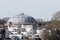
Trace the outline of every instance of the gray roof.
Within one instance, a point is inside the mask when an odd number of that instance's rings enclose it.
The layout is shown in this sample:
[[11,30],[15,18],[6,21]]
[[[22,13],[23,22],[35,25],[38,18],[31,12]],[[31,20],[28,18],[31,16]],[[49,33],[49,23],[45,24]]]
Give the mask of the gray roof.
[[19,24],[28,24],[33,23],[31,24],[36,23],[36,21],[33,17],[26,15],[25,16],[22,12],[22,14],[19,14],[9,19],[8,22]]

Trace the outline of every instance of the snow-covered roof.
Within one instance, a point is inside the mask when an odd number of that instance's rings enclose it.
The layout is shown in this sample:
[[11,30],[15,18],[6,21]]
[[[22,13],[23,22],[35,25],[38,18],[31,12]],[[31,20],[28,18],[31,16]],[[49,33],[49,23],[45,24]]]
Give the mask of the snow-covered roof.
[[9,19],[8,22],[19,24],[28,24],[33,23],[31,24],[36,23],[36,21],[33,17],[26,15],[25,16],[22,12],[22,14],[19,14]]

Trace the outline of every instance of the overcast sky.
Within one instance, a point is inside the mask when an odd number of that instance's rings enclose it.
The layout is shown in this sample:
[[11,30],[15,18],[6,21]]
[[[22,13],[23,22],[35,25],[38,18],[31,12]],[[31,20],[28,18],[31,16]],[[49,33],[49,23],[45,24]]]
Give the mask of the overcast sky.
[[10,17],[15,15],[18,14],[22,13],[22,12],[26,14],[27,15],[33,16],[35,18],[41,18],[45,20],[50,20],[52,16],[55,12],[60,11],[60,0],[0,0],[0,17]]

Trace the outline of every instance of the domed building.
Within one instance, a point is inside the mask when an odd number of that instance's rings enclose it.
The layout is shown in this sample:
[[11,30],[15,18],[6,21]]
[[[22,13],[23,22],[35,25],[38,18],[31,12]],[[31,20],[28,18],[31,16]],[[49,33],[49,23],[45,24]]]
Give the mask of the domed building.
[[13,38],[11,39],[14,40],[15,37],[18,37],[20,39],[23,37],[31,37],[35,34],[36,34],[37,25],[35,24],[37,23],[35,19],[33,17],[26,15],[25,16],[22,12],[22,14],[19,14],[11,18],[7,21],[8,24],[8,28],[7,28],[10,33],[9,34],[9,38]]

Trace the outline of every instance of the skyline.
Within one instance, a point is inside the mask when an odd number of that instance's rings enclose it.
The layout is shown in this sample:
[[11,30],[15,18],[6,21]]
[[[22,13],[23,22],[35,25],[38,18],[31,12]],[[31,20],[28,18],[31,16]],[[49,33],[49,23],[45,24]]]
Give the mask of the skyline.
[[11,17],[17,15],[15,14],[19,14],[23,12],[23,13],[27,15],[32,16],[35,18],[40,18],[47,21],[48,19],[49,21],[52,17],[52,15],[58,11],[60,11],[60,0],[0,0],[0,16],[3,17]]

